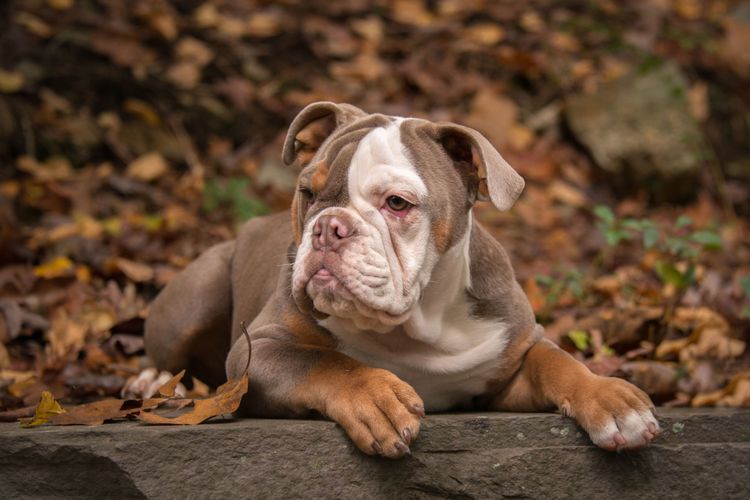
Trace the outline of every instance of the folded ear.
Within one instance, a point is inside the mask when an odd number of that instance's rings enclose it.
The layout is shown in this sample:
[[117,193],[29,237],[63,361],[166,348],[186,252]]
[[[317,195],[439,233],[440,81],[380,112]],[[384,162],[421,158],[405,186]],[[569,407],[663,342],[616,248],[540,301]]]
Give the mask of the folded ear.
[[489,200],[501,211],[509,210],[524,189],[525,183],[523,179],[507,162],[487,139],[477,131],[467,127],[451,123],[439,123],[437,127],[440,141],[451,158],[469,168],[475,168],[477,172],[471,172],[470,176],[476,175],[478,179],[477,200]]
[[341,104],[325,101],[309,104],[294,119],[288,130],[283,148],[282,159],[286,165],[290,165],[297,160],[301,166],[308,163],[322,144],[335,129],[360,117],[366,115],[365,112],[354,106],[345,103]]

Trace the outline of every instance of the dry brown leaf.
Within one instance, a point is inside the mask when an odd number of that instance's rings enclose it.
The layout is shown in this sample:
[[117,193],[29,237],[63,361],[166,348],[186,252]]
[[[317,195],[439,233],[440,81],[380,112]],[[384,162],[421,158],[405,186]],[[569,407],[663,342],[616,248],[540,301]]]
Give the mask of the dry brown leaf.
[[62,358],[69,354],[78,352],[83,346],[85,342],[87,333],[89,329],[88,326],[77,321],[68,314],[64,308],[59,308],[54,311],[52,317],[51,326],[47,336],[49,342],[48,349],[56,357]]
[[676,354],[683,363],[690,363],[698,359],[730,359],[738,357],[745,351],[746,343],[739,339],[733,338],[728,322],[719,313],[704,307],[698,308],[678,308],[672,318],[671,325],[676,329],[691,333],[688,337],[684,338],[664,340],[657,348],[655,354],[658,359],[663,359]]
[[[148,399],[158,392],[158,390],[172,379],[173,375],[167,371],[163,371],[159,372],[156,368],[151,367],[143,370],[138,374],[129,378],[121,390],[121,397],[124,399]],[[186,392],[185,387],[181,384],[177,384],[175,390],[176,397],[184,397]]]
[[504,39],[505,33],[499,25],[492,23],[481,23],[470,26],[466,29],[464,35],[467,39],[478,44],[486,46],[491,46],[496,44]]
[[245,373],[240,379],[230,380],[218,388],[215,396],[201,400],[194,400],[194,408],[188,412],[173,418],[164,417],[151,412],[144,412],[139,414],[138,418],[146,423],[155,424],[188,425],[196,425],[216,416],[233,413],[238,409],[242,398],[248,389],[248,378]]
[[677,366],[671,363],[652,361],[635,361],[623,364],[620,368],[627,376],[630,381],[648,393],[663,398],[671,398],[677,390]]
[[107,399],[65,408],[65,413],[53,416],[49,421],[55,425],[100,425],[106,421],[120,418],[124,418],[135,415],[143,411],[152,409],[157,407],[166,401],[165,397],[144,400],[135,400]]
[[746,371],[738,374],[722,389],[708,393],[696,395],[691,402],[691,406],[695,407],[710,406],[739,407],[750,407],[750,371]]
[[128,165],[126,172],[127,176],[146,182],[154,181],[166,173],[169,167],[167,162],[161,154],[157,152],[151,152],[138,158]]
[[175,391],[177,386],[185,374],[186,371],[184,369],[177,374],[164,384],[158,389],[158,393],[165,397],[170,398],[175,396]]
[[613,347],[619,345],[636,345],[647,336],[648,329],[664,313],[660,307],[632,307],[625,309],[611,309],[607,308],[596,311],[590,315],[579,320],[576,325],[576,329],[586,331],[601,330],[605,344]]
[[116,257],[114,261],[115,266],[130,279],[135,282],[144,282],[151,281],[154,276],[154,270],[149,266],[142,263],[119,257]]

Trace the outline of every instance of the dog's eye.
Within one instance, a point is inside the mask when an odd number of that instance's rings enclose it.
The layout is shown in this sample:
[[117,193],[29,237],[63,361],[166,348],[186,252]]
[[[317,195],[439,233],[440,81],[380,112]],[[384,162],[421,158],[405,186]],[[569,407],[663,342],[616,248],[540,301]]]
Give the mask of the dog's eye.
[[398,196],[391,196],[385,201],[390,209],[396,212],[400,212],[405,210],[411,206],[411,203],[402,198]]
[[300,187],[298,192],[302,195],[303,201],[303,206],[306,211],[315,201],[316,196],[314,192],[308,188]]

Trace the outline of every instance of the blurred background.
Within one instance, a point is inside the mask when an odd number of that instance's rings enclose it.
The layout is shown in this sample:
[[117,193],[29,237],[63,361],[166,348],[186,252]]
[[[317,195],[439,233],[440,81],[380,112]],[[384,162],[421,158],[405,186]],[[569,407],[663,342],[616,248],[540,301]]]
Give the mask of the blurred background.
[[750,2],[719,0],[566,1],[398,0],[287,0],[276,2],[225,0],[7,0],[0,5],[0,412],[7,418],[35,405],[44,389],[66,404],[114,396],[144,368],[142,329],[150,299],[183,267],[210,245],[232,237],[243,220],[289,207],[296,176],[279,158],[285,127],[303,106],[318,99],[352,103],[368,111],[460,122],[482,131],[527,181],[526,190],[512,211],[504,214],[482,204],[474,212],[509,251],[519,279],[549,337],[601,374],[626,377],[646,390],[660,404],[676,406],[750,406],[750,223]]

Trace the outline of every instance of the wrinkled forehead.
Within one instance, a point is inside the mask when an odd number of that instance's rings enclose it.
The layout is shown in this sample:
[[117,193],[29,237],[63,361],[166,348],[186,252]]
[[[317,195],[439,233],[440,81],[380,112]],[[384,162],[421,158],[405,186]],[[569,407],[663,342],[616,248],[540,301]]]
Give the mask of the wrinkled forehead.
[[415,143],[426,140],[413,132],[423,120],[374,114],[360,119],[333,132],[320,148],[308,167],[301,173],[301,179],[318,194],[318,199],[326,204],[345,205],[352,202],[352,197],[375,197],[391,190],[414,198],[415,202],[422,201],[427,195],[426,173],[424,169],[424,161],[413,162],[414,151],[430,153],[430,148],[414,147]]

